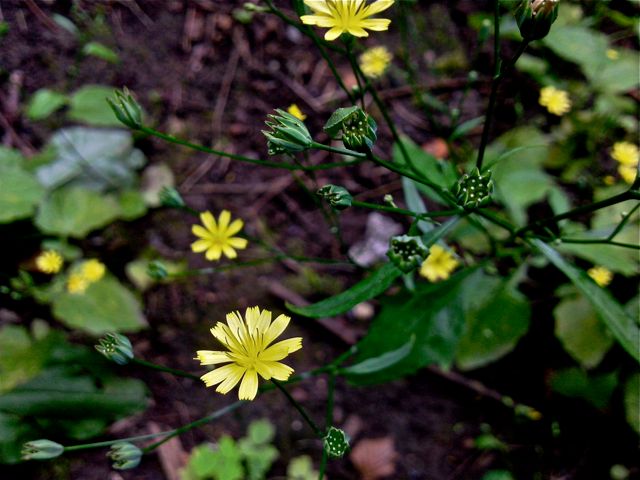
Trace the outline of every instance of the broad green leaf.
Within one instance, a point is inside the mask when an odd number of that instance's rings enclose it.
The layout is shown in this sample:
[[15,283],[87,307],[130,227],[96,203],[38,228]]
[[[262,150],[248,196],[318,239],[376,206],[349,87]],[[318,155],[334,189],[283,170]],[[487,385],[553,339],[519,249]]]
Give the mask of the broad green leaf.
[[555,324],[555,335],[560,341],[567,352],[585,368],[589,369],[598,365],[613,343],[612,336],[598,317],[591,304],[583,295],[578,294],[572,297],[566,296],[554,310]]
[[67,103],[67,99],[66,95],[47,89],[40,89],[32,96],[27,107],[26,114],[29,119],[34,120],[41,120],[47,117]]
[[134,148],[130,131],[79,126],[61,129],[55,132],[47,146],[47,150],[52,153],[52,159],[35,171],[41,183],[50,190],[61,186],[79,186],[98,191],[134,188],[137,183],[136,171],[147,162],[142,152]]
[[84,238],[89,232],[107,225],[117,218],[121,213],[119,204],[112,196],[104,195],[81,188],[76,187],[60,189],[54,192],[40,205],[35,221],[37,226],[45,233],[67,237]]
[[640,373],[636,373],[626,380],[624,391],[624,402],[626,419],[630,426],[640,435]]
[[141,193],[135,190],[128,190],[120,193],[118,197],[118,201],[120,208],[120,217],[126,220],[132,220],[143,216],[147,211],[147,206]]
[[385,292],[393,283],[396,278],[400,276],[402,272],[391,263],[387,263],[366,278],[340,294],[314,304],[304,307],[300,307],[287,303],[287,308],[297,314],[308,317],[316,318],[336,316],[347,311],[359,303],[375,297]]
[[637,87],[640,83],[640,79],[638,75],[640,68],[640,61],[637,52],[624,49],[619,52],[619,58],[614,60],[607,58],[603,61],[603,66],[592,76],[593,86],[595,89],[608,94],[625,93]]
[[476,285],[467,289],[469,295],[464,299],[465,305],[465,318],[466,326],[456,353],[456,364],[462,371],[481,367],[498,359],[513,350],[521,337],[528,331],[531,312],[527,299],[515,289],[511,282],[483,274],[473,277]]
[[590,78],[598,72],[603,66],[606,59],[607,61],[606,52],[609,47],[609,43],[606,35],[583,26],[573,25],[567,25],[560,28],[552,28],[549,34],[542,40],[543,44],[560,57],[580,65],[584,73]]
[[415,335],[412,334],[409,341],[399,348],[398,349],[386,352],[376,357],[370,358],[351,366],[341,369],[340,373],[348,376],[351,375],[364,375],[374,373],[391,367],[408,356],[413,348],[415,341]]
[[617,372],[605,374],[599,374],[589,375],[583,370],[579,368],[568,368],[554,373],[550,380],[552,389],[558,393],[568,397],[585,399],[597,408],[602,409],[608,405],[612,394],[618,382],[618,376]]
[[351,378],[352,383],[365,384],[389,381],[411,373],[429,364],[438,364],[444,367],[451,366],[464,326],[464,313],[463,300],[469,292],[469,285],[475,285],[474,276],[482,274],[478,270],[470,268],[459,272],[446,281],[439,283],[426,285],[420,284],[413,295],[404,292],[393,297],[382,300],[382,310],[374,320],[368,333],[358,345],[357,363],[377,357],[382,353],[401,348],[413,334],[416,342],[410,354],[389,368],[372,374],[355,376]]
[[21,168],[15,168],[11,167],[3,168],[0,164],[0,224],[5,223],[24,218],[29,217],[35,212],[36,206],[45,194],[44,190],[33,175],[25,171]]
[[83,54],[100,58],[110,63],[119,63],[119,57],[117,53],[113,50],[98,42],[90,42],[85,44],[82,50]]
[[307,455],[292,458],[287,468],[287,480],[317,480],[319,476],[319,473],[313,469],[313,460]]
[[85,292],[73,294],[65,292],[57,296],[53,301],[53,315],[66,325],[94,335],[99,335],[109,332],[132,332],[137,331],[144,327],[146,323],[139,303],[132,293],[114,278],[107,276],[97,282],[91,284]]
[[272,441],[275,436],[275,428],[269,420],[265,419],[257,420],[250,422],[247,433],[247,439],[255,445],[266,444]]
[[640,325],[624,311],[620,304],[604,289],[600,287],[584,272],[578,269],[566,261],[557,251],[538,239],[531,240],[536,248],[552,263],[568,277],[578,289],[590,302],[602,320],[616,339],[633,358],[640,362],[640,352],[638,348],[638,338],[640,338]]
[[75,92],[70,98],[68,117],[72,120],[91,125],[102,126],[121,126],[120,122],[116,117],[105,99],[113,95],[113,87],[97,85],[86,85]]

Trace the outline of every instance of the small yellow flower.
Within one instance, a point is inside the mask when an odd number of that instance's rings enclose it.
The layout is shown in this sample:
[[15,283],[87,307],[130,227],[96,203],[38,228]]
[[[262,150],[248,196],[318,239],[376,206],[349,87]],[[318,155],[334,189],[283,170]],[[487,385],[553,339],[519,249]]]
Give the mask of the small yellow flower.
[[587,271],[588,275],[601,287],[605,287],[611,283],[613,276],[612,272],[605,268],[600,266],[594,266]]
[[554,115],[561,116],[570,111],[572,105],[567,92],[556,88],[552,86],[541,88],[539,100],[539,104],[547,108],[548,111]]
[[390,19],[374,19],[368,18],[393,6],[394,0],[378,0],[367,5],[366,0],[304,0],[305,4],[313,11],[314,15],[304,15],[300,17],[304,24],[317,26],[323,28],[329,28],[324,37],[328,41],[334,40],[345,32],[357,37],[365,37],[369,34],[365,29],[376,31],[386,31],[390,23]]
[[224,210],[220,213],[217,223],[211,212],[207,211],[200,214],[200,218],[204,227],[196,224],[192,228],[192,233],[200,238],[191,245],[192,251],[199,253],[206,251],[205,255],[208,260],[219,260],[223,252],[229,259],[233,259],[237,257],[236,249],[242,249],[246,248],[248,241],[243,238],[232,236],[241,231],[244,224],[241,219],[237,219],[231,222],[231,215],[229,211]]
[[369,49],[362,53],[360,57],[360,67],[365,75],[372,78],[378,78],[386,71],[393,57],[389,50],[384,46],[378,46]]
[[615,177],[611,175],[606,175],[603,179],[603,183],[608,186],[611,186],[615,184]]
[[612,158],[618,162],[623,165],[632,166],[637,166],[640,159],[640,152],[637,145],[633,144],[629,142],[618,142],[614,144],[613,149],[611,153]]
[[438,245],[434,245],[429,249],[429,254],[426,259],[422,264],[419,272],[422,277],[426,278],[431,282],[436,282],[440,280],[445,280],[449,278],[451,273],[455,270],[459,263],[451,252]]
[[637,173],[637,166],[621,165],[618,168],[618,172],[621,177],[626,183],[631,184],[635,181]]
[[105,265],[97,259],[91,259],[84,262],[80,268],[80,274],[84,277],[87,282],[91,283],[99,281],[104,275],[106,270]]
[[80,294],[85,292],[88,287],[90,282],[79,272],[75,272],[70,274],[67,281],[67,291],[72,294]]
[[606,56],[611,60],[616,60],[618,59],[620,55],[618,51],[614,49],[608,49],[606,52]]
[[290,317],[281,314],[272,322],[272,313],[266,309],[261,311],[257,306],[246,309],[244,320],[238,311],[226,314],[226,324],[220,321],[210,330],[213,335],[229,351],[198,351],[196,359],[203,365],[229,364],[214,369],[201,377],[207,387],[217,385],[216,391],[225,395],[241,381],[238,394],[240,400],[254,400],[258,389],[258,375],[267,380],[272,379],[286,381],[295,370],[279,361],[302,347],[302,337],[296,337],[284,340],[269,346],[273,341],[283,333],[290,321]]
[[53,250],[44,250],[35,260],[36,266],[41,272],[49,274],[53,274],[57,273],[61,270],[63,263],[63,259],[61,255],[57,251]]
[[299,108],[297,104],[292,104],[287,108],[287,112],[297,118],[301,121],[304,121],[307,117],[307,115]]

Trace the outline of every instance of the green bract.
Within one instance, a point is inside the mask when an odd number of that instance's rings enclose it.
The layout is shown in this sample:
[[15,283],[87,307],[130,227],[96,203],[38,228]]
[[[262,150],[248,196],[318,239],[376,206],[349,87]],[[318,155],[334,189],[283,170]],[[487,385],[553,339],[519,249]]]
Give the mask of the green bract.
[[45,439],[40,439],[25,443],[22,448],[21,453],[23,460],[45,460],[54,458],[60,456],[64,450],[63,446],[55,442]]
[[109,333],[99,339],[99,343],[95,346],[96,350],[108,359],[120,365],[125,365],[134,357],[131,343],[127,337],[123,335],[115,333]]
[[334,208],[338,210],[342,210],[351,206],[353,198],[347,190],[343,187],[330,184],[322,187],[317,191],[317,194],[330,204]]
[[280,109],[275,109],[276,114],[268,114],[269,120],[264,122],[272,131],[261,131],[268,139],[267,147],[269,155],[275,155],[287,153],[294,153],[303,151],[311,147],[313,141],[309,132],[304,123],[294,116]]
[[127,126],[133,129],[139,129],[143,126],[142,117],[142,110],[140,106],[130,93],[128,89],[125,86],[122,91],[118,90],[114,91],[115,98],[107,98],[107,100],[118,120]]
[[493,190],[493,183],[491,179],[491,172],[487,170],[483,175],[476,167],[471,173],[462,175],[455,187],[454,191],[459,205],[465,207],[476,207],[487,204],[490,201]]
[[112,466],[114,469],[123,470],[135,468],[139,465],[142,455],[142,451],[137,447],[131,443],[127,442],[113,444],[107,455],[113,462]]
[[549,32],[558,15],[558,4],[559,0],[523,0],[518,7],[515,13],[516,20],[522,36],[526,41],[532,41],[544,38]]
[[420,266],[428,254],[429,250],[424,244],[421,238],[417,236],[411,236],[404,235],[393,237],[390,242],[390,246],[387,255],[396,266],[405,273],[407,273]]
[[343,456],[349,448],[349,439],[346,433],[342,430],[331,426],[328,430],[324,438],[324,449],[330,457],[339,458]]
[[333,139],[341,138],[345,147],[354,150],[361,150],[365,147],[371,150],[377,138],[377,125],[373,118],[356,105],[348,108],[339,108],[333,113],[323,128]]

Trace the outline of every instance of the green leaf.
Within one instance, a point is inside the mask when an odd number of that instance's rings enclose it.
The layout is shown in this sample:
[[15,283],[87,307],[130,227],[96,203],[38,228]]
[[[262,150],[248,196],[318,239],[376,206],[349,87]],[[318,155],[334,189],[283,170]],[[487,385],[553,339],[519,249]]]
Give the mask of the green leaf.
[[[29,217],[34,213],[36,206],[41,200],[45,192],[34,176],[19,167],[4,166],[0,163],[0,224],[7,223],[24,218]],[[12,165],[13,161],[7,161],[4,165]]]
[[32,96],[27,107],[26,114],[29,119],[34,120],[41,120],[47,117],[67,103],[67,99],[66,95],[47,89],[40,89]]
[[120,208],[120,217],[126,220],[132,220],[143,216],[147,211],[147,206],[141,193],[134,190],[128,190],[120,193],[118,197],[118,201]]
[[85,44],[82,50],[83,54],[89,56],[94,56],[102,59],[110,63],[119,63],[119,57],[117,53],[113,50],[98,42],[90,42]]
[[[403,176],[402,181],[405,203],[407,204],[407,208],[417,213],[426,213],[427,209],[421,196],[418,190],[416,182],[408,178]],[[432,223],[421,219],[418,223],[418,228],[424,233],[431,231],[434,227]]]
[[[558,251],[567,255],[572,255],[587,260],[596,265],[602,266],[614,272],[627,276],[634,276],[638,271],[638,262],[639,258],[637,250],[626,249],[604,244],[579,244],[563,243],[558,247]],[[589,238],[587,234],[582,234],[579,238]],[[616,241],[624,241],[622,238],[618,237]],[[598,238],[602,238],[601,234]]]
[[313,469],[313,462],[310,456],[304,455],[291,459],[287,468],[287,480],[317,480],[319,476],[319,473]]
[[449,140],[453,141],[466,135],[483,123],[485,118],[484,116],[480,116],[466,121],[458,125],[450,135]]
[[591,303],[595,310],[617,340],[628,353],[635,359],[640,362],[640,353],[637,342],[640,337],[640,325],[624,311],[620,304],[605,290],[600,287],[584,272],[570,264],[556,251],[540,240],[532,240],[535,247],[552,263],[568,277],[578,289]]
[[23,444],[28,441],[34,439],[34,432],[31,426],[18,416],[12,414],[0,412],[0,464],[4,463],[13,464],[21,461],[21,449]]
[[261,419],[262,420],[257,420],[250,423],[248,428],[247,437],[254,445],[266,444],[272,441],[275,436],[275,428],[269,420]]
[[35,224],[45,233],[59,235],[65,237],[69,236],[77,238],[82,238],[92,231],[107,225],[120,216],[120,208],[117,202],[112,196],[104,195],[86,189],[74,187],[54,191],[41,205],[36,216]]
[[361,281],[342,293],[319,302],[305,307],[299,307],[287,303],[287,308],[293,312],[300,315],[313,318],[329,317],[338,315],[347,311],[359,303],[375,297],[385,292],[393,283],[396,278],[400,276],[402,272],[391,263],[387,263],[377,270],[368,277]]
[[555,54],[564,59],[580,65],[584,73],[589,77],[597,73],[607,59],[606,52],[609,46],[609,43],[606,35],[586,27],[575,25],[567,25],[560,28],[552,28],[550,32],[542,41],[546,47],[552,50]]
[[412,334],[409,341],[399,348],[398,349],[386,352],[376,357],[370,358],[351,366],[341,369],[340,373],[344,375],[364,375],[374,373],[391,367],[408,356],[413,348],[415,341],[415,335]]
[[142,167],[146,162],[144,155],[137,149],[133,148],[133,140],[130,132],[122,130],[85,127],[80,126],[61,129],[54,133],[47,146],[47,150],[53,153],[52,159],[35,171],[41,183],[50,190],[61,186],[81,186],[92,190],[103,191],[118,189],[129,189],[135,187],[137,182],[136,170]]
[[567,352],[585,368],[589,369],[598,365],[613,343],[612,336],[598,317],[591,304],[583,295],[578,294],[572,297],[566,296],[554,310],[555,324],[555,335],[560,341]]
[[474,277],[483,274],[476,269],[470,268],[459,272],[446,281],[435,284],[419,285],[413,295],[404,292],[382,301],[382,310],[374,320],[368,333],[358,345],[357,363],[368,359],[378,357],[381,353],[401,348],[411,336],[415,334],[415,343],[409,355],[395,364],[390,368],[367,375],[351,376],[352,383],[365,384],[378,383],[395,379],[411,373],[429,364],[438,364],[446,368],[452,364],[464,326],[464,314],[463,299],[470,292],[469,288],[476,283]]
[[627,379],[624,388],[624,402],[626,419],[630,426],[640,435],[640,373],[636,373]]
[[103,126],[121,126],[120,122],[116,117],[105,99],[113,95],[113,88],[99,85],[86,85],[75,92],[70,98],[70,108],[68,112],[69,119],[90,125]]
[[54,298],[53,305],[53,315],[67,326],[78,329],[97,336],[109,332],[132,332],[137,331],[144,327],[146,323],[139,303],[132,293],[114,278],[107,276],[97,282],[91,284],[85,292],[75,294],[64,292]]
[[568,397],[584,399],[589,402],[597,408],[602,409],[608,405],[612,394],[618,382],[618,376],[617,372],[589,376],[585,371],[579,368],[570,368],[555,372],[550,380],[552,389],[558,393]]
[[474,277],[476,286],[467,289],[469,293],[465,301],[465,330],[460,340],[456,354],[456,364],[462,370],[468,370],[484,366],[500,358],[514,349],[521,337],[528,331],[531,312],[527,298],[513,287],[512,282],[483,274]]

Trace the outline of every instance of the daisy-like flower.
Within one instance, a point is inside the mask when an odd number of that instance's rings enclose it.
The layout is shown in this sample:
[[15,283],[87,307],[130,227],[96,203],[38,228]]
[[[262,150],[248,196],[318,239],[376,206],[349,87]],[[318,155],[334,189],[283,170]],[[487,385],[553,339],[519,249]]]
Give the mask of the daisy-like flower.
[[357,37],[365,37],[369,35],[366,29],[376,31],[386,31],[390,23],[390,19],[374,19],[370,17],[389,8],[395,0],[378,0],[368,5],[364,0],[304,0],[305,4],[313,11],[314,15],[304,15],[300,17],[304,24],[317,26],[323,28],[329,28],[324,37],[328,41],[333,41],[345,32]]
[[83,263],[80,269],[80,274],[90,283],[97,282],[104,276],[106,269],[105,265],[97,259],[90,259]]
[[539,104],[547,109],[551,113],[558,116],[561,116],[570,111],[572,105],[567,92],[556,88],[552,86],[548,86],[541,89],[540,91]]
[[223,394],[227,393],[241,381],[238,395],[240,400],[254,400],[258,389],[258,375],[267,380],[273,379],[283,381],[287,380],[294,370],[279,361],[302,347],[302,337],[296,337],[284,340],[271,345],[274,340],[283,333],[290,321],[290,317],[281,314],[272,322],[272,313],[266,309],[261,311],[257,306],[246,309],[244,320],[239,312],[231,312],[226,315],[226,324],[219,321],[211,331],[214,337],[223,344],[227,351],[198,351],[196,359],[203,365],[228,364],[216,368],[201,377],[207,387],[218,385],[216,391]]
[[211,212],[207,211],[200,214],[200,218],[204,226],[196,225],[192,226],[192,233],[200,239],[191,244],[192,251],[197,253],[204,252],[207,260],[220,260],[222,253],[231,260],[237,257],[236,249],[242,249],[246,248],[248,241],[243,238],[232,236],[238,233],[242,229],[244,224],[241,219],[237,219],[231,222],[231,215],[229,211],[224,210],[220,213],[217,223]]
[[57,251],[53,250],[46,250],[36,257],[35,262],[37,269],[43,273],[52,274],[58,273],[61,269],[63,264],[63,259],[61,255]]
[[81,294],[85,292],[88,287],[90,283],[80,272],[75,272],[70,274],[67,280],[67,291],[72,294]]
[[440,280],[445,280],[449,278],[451,273],[455,270],[459,263],[451,252],[438,245],[433,245],[429,251],[429,255],[422,264],[419,272],[421,276],[427,279],[431,282],[436,282]]
[[614,144],[611,154],[612,158],[619,163],[618,172],[626,183],[631,184],[634,182],[636,177],[638,164],[640,160],[640,152],[637,145],[627,142],[618,142]]
[[611,283],[613,277],[613,273],[609,270],[604,267],[600,266],[594,266],[587,271],[587,274],[601,287],[605,287]]
[[287,108],[287,112],[295,117],[301,121],[304,121],[307,117],[307,115],[299,108],[297,104],[292,104]]
[[374,78],[380,77],[387,69],[392,59],[392,55],[385,46],[379,46],[368,49],[360,55],[360,66],[364,74],[369,77]]

